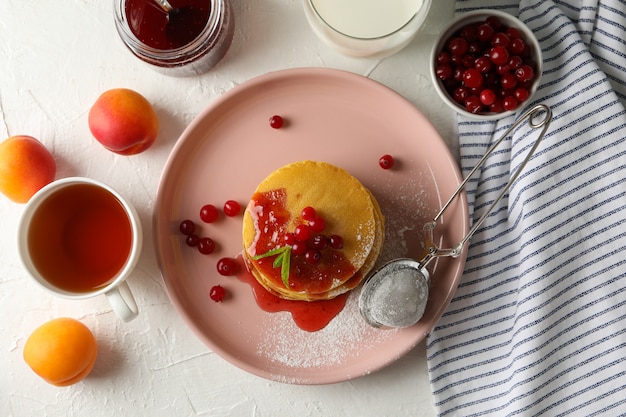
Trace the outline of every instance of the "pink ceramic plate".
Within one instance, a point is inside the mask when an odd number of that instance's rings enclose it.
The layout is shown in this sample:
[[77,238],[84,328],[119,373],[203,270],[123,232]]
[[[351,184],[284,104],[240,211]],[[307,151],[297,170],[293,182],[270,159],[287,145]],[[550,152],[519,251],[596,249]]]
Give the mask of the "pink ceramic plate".
[[[159,188],[154,215],[155,248],[169,297],[177,310],[197,336],[219,355],[244,370],[272,380],[300,384],[319,384],[343,381],[370,373],[393,362],[410,350],[428,334],[445,310],[456,288],[463,269],[465,254],[457,259],[444,259],[434,266],[430,299],[423,319],[413,327],[399,330],[371,329],[357,312],[358,288],[350,295],[345,309],[323,330],[311,333],[298,329],[287,312],[266,313],[257,306],[249,285],[233,277],[223,277],[216,272],[216,261],[222,257],[235,257],[241,253],[241,217],[223,217],[214,224],[203,224],[199,218],[199,208],[208,203],[221,207],[226,200],[236,200],[245,206],[256,187],[269,173],[286,164],[305,159],[325,161],[344,168],[359,179],[376,197],[386,218],[385,244],[380,262],[399,257],[420,257],[422,248],[422,226],[434,216],[461,181],[457,166],[446,145],[430,122],[409,102],[385,86],[355,74],[325,69],[296,69],[271,73],[246,82],[221,96],[191,123],[177,143],[165,167]],[[445,245],[456,244],[468,230],[467,204],[463,193],[437,228]],[[201,226],[201,235],[211,236],[218,244],[218,250],[210,255],[201,255],[196,249],[186,246],[177,228],[182,219],[191,219]],[[227,289],[228,298],[220,303],[210,301],[209,289],[218,283]],[[391,170],[380,169],[378,161],[383,154],[392,154],[397,165]],[[281,129],[270,128],[268,120],[274,114],[283,116],[287,124]]]

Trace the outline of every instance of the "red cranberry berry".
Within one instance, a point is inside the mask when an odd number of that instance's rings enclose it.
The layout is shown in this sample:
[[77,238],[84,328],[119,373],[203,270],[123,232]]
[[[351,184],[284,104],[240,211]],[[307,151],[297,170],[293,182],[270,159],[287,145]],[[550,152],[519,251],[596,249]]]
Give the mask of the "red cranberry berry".
[[311,206],[307,206],[302,210],[301,215],[302,219],[309,221],[317,217],[316,210],[312,207]]
[[465,70],[463,76],[463,80],[466,86],[470,88],[480,88],[483,84],[483,77],[481,73],[478,69],[474,68],[469,68]]
[[197,246],[200,253],[205,254],[209,254],[213,252],[214,252],[216,246],[214,241],[210,238],[206,237],[203,237],[198,241]]
[[291,245],[291,253],[295,256],[300,256],[305,254],[307,250],[307,247],[306,242],[302,241],[297,241]]
[[214,205],[208,204],[202,207],[200,211],[200,217],[203,222],[208,223],[212,223],[214,222],[218,219],[219,215],[219,211]]
[[515,99],[520,103],[526,101],[530,95],[528,90],[520,87],[520,88],[515,89],[514,94]]
[[294,232],[295,238],[299,241],[304,242],[308,240],[312,234],[312,230],[310,226],[305,224],[302,224],[295,227],[293,234]]
[[508,50],[503,46],[494,46],[489,52],[489,56],[492,62],[497,65],[504,65],[508,63],[510,58]]
[[217,263],[217,270],[220,275],[226,276],[230,276],[234,275],[237,271],[237,263],[235,259],[231,258],[221,258]]
[[200,239],[198,235],[195,234],[191,234],[187,236],[186,241],[187,246],[194,247],[198,244]]
[[449,43],[448,48],[452,56],[462,56],[467,52],[469,48],[469,44],[467,40],[461,37],[457,37],[452,39]]
[[329,238],[329,243],[331,248],[336,249],[342,249],[343,247],[344,242],[342,237],[338,235],[331,235]]
[[494,28],[490,25],[486,23],[482,23],[484,24],[479,25],[477,31],[477,36],[480,41],[485,42],[490,42],[495,33],[495,32]]
[[286,232],[283,238],[285,244],[289,245],[293,245],[297,240],[294,234],[295,233],[289,232],[287,234]]
[[321,217],[314,217],[316,218],[309,220],[309,225],[312,231],[317,232],[322,232],[326,227],[326,221]]
[[508,96],[503,99],[502,104],[503,108],[508,111],[513,110],[518,106],[517,100],[512,96]]
[[395,161],[392,155],[387,154],[380,157],[379,162],[379,166],[384,169],[390,169],[394,167]]
[[435,71],[438,78],[442,80],[443,81],[449,80],[449,79],[453,78],[453,69],[451,65],[447,64],[442,64],[437,66]]
[[467,97],[465,101],[465,107],[468,112],[475,114],[480,113],[482,110],[482,103],[479,97],[475,95],[472,95]]
[[193,221],[186,219],[181,222],[179,226],[179,229],[182,234],[188,236],[194,233],[195,229],[195,225]]
[[515,70],[515,75],[520,82],[526,82],[531,81],[534,77],[534,71],[531,66],[527,65],[523,65],[519,68]]
[[224,298],[226,293],[225,289],[221,286],[219,285],[215,285],[210,289],[210,293],[209,294],[211,299],[216,302],[221,302]]
[[489,89],[486,89],[481,91],[479,98],[482,103],[483,104],[487,106],[491,105],[496,99],[496,95],[494,91]]
[[236,201],[232,200],[228,200],[224,205],[223,210],[225,215],[230,216],[228,217],[233,217],[237,216],[240,212],[241,208],[240,204]]
[[283,127],[284,123],[284,119],[279,115],[274,115],[270,117],[269,122],[270,126],[275,129],[279,129]]
[[320,234],[316,234],[310,241],[310,247],[321,251],[325,250],[328,247],[329,243],[329,239],[327,236]]

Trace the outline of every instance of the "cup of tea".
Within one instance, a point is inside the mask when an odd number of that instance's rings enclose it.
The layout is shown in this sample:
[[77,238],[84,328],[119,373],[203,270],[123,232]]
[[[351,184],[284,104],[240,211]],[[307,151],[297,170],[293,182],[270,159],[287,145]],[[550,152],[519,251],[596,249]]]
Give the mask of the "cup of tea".
[[107,185],[89,178],[71,177],[54,181],[41,189],[29,200],[22,215],[18,229],[18,251],[23,264],[36,283],[52,294],[68,299],[81,300],[105,294],[113,310],[125,321],[130,321],[138,315],[138,307],[126,281],[140,257],[142,242],[142,227],[137,212],[120,194]]

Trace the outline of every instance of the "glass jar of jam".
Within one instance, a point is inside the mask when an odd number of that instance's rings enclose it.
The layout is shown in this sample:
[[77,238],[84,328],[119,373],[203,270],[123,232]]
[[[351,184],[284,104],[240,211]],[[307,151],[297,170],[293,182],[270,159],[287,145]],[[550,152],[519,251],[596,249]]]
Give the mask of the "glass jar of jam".
[[114,0],[114,12],[116,27],[123,42],[133,54],[159,72],[174,76],[191,76],[203,73],[215,66],[224,56],[229,49],[234,33],[234,21],[231,7],[227,0],[169,0],[174,9],[168,13],[154,0]]

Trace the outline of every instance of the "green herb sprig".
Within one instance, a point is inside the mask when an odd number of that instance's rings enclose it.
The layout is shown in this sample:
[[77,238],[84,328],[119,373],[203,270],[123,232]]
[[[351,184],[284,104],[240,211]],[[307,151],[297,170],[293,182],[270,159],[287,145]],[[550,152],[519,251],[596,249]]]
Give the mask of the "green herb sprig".
[[288,288],[289,286],[290,261],[291,257],[291,246],[284,246],[279,248],[273,249],[263,254],[254,256],[252,260],[257,260],[268,257],[272,256],[276,256],[273,262],[273,268],[281,268],[281,278],[284,285]]

